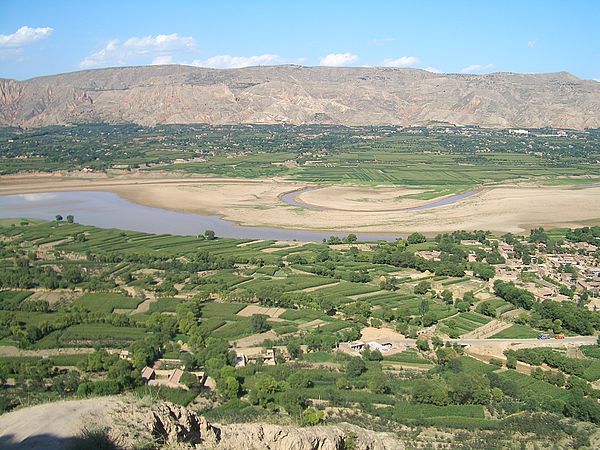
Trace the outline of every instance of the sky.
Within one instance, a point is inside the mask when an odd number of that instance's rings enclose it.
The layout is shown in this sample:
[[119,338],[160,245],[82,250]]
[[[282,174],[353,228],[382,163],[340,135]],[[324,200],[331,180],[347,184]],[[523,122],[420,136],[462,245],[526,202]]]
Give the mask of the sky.
[[533,73],[567,71],[581,78],[600,80],[600,0],[519,0],[423,0],[419,1],[345,0],[211,0],[144,0],[0,0],[0,77],[19,79],[103,67],[160,64],[186,64],[204,67],[229,68],[255,65],[298,64],[308,66],[378,66],[411,67],[446,73],[475,73],[508,72]]

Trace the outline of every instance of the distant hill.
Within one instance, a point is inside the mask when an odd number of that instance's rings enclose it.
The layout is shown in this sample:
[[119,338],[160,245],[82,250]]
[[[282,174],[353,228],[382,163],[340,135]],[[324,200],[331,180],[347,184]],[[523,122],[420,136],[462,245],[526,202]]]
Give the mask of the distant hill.
[[172,65],[100,69],[36,78],[24,81],[0,79],[0,125],[35,127],[59,124],[99,122],[117,123],[128,122],[149,125],[168,123],[206,123],[210,124],[261,123],[372,125],[394,124],[406,126],[442,123],[488,127],[511,127],[600,128],[600,83],[581,79],[567,73],[533,74],[498,73],[483,75],[438,74],[416,69],[378,68],[346,68],[279,66],[221,70]]

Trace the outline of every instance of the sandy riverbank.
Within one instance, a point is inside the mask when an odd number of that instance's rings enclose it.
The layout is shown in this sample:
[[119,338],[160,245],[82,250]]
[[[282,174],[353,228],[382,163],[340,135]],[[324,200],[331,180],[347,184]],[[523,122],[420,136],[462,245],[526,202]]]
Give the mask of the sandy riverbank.
[[577,189],[568,186],[552,187],[528,186],[498,186],[484,189],[476,195],[452,204],[421,211],[388,211],[432,202],[405,197],[419,190],[392,187],[334,186],[302,193],[297,200],[320,206],[321,210],[315,211],[289,205],[281,201],[281,195],[305,185],[283,180],[258,180],[203,178],[168,178],[163,175],[156,175],[152,177],[140,176],[104,177],[40,176],[0,177],[0,195],[58,191],[106,191],[113,192],[131,201],[145,205],[178,211],[195,212],[219,216],[242,225],[305,229],[390,233],[406,233],[417,231],[433,234],[461,229],[483,229],[498,232],[523,232],[534,226],[557,227],[573,227],[600,223],[600,187]]

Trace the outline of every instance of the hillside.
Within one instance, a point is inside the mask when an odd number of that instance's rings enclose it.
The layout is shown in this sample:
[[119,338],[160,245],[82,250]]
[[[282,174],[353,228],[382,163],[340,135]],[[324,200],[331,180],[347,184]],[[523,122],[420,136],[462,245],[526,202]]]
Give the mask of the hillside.
[[439,122],[487,127],[550,127],[579,129],[600,127],[600,83],[579,79],[567,73],[529,74],[500,73],[485,75],[438,74],[416,69],[372,68],[340,68],[285,66],[259,67],[225,70],[170,65],[91,70],[19,81],[0,79],[0,125],[34,127],[60,124],[101,122],[116,123],[131,122],[146,125],[166,123],[206,123],[210,124],[259,123],[368,125],[396,124],[404,126],[433,124]]

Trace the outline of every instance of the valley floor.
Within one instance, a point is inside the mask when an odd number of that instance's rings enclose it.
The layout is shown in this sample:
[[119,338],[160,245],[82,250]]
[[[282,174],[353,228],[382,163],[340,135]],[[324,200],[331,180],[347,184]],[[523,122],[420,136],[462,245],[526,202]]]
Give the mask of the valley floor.
[[241,225],[311,230],[330,230],[340,232],[407,233],[418,231],[431,235],[459,229],[473,230],[484,229],[499,233],[520,233],[538,225],[549,228],[586,226],[600,223],[600,185],[582,186],[542,186],[527,184],[486,186],[476,194],[451,204],[415,211],[405,209],[429,204],[445,197],[423,200],[423,189],[399,187],[335,185],[302,192],[293,198],[297,201],[315,208],[310,209],[291,205],[281,200],[283,195],[306,185],[282,179],[258,180],[223,178],[186,178],[166,177],[158,173],[151,176],[138,174],[129,176],[71,175],[8,176],[0,178],[0,195],[37,193],[56,191],[110,191],[139,204],[178,211],[216,215]]

